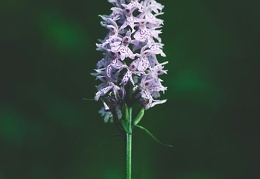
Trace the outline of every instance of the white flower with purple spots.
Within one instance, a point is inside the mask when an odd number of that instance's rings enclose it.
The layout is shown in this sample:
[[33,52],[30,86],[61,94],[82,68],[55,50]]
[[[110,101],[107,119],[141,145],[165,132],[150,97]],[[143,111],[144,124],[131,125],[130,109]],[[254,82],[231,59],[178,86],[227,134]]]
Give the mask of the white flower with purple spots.
[[159,100],[160,94],[165,92],[168,89],[162,85],[162,81],[159,76],[167,73],[167,70],[163,70],[164,66],[167,62],[158,63],[157,55],[164,57],[166,56],[163,50],[163,45],[159,36],[161,33],[161,28],[163,25],[163,20],[158,18],[159,15],[163,14],[162,10],[164,6],[154,0],[107,0],[113,5],[110,15],[100,15],[102,20],[101,25],[106,28],[108,32],[105,38],[96,44],[98,51],[103,51],[104,57],[97,62],[95,72],[91,74],[99,81],[99,85],[96,86],[97,90],[94,100],[102,100],[103,106],[99,112],[104,118],[105,123],[106,122],[121,118],[124,112],[124,105],[132,106],[136,105],[146,110],[156,105],[166,102],[166,100]]

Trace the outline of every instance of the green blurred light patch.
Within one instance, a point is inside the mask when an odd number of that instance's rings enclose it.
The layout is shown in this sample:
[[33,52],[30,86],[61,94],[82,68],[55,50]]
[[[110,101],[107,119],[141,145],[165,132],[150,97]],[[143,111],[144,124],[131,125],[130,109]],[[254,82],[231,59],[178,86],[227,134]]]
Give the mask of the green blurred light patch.
[[167,78],[165,82],[169,84],[169,88],[173,89],[168,91],[169,95],[169,96],[174,98],[178,98],[195,102],[198,104],[207,106],[212,108],[213,109],[217,109],[221,106],[224,93],[223,92],[218,86],[214,84],[214,81],[209,81],[207,73],[202,70],[197,69],[183,69],[185,70],[180,70],[174,75],[174,79]]
[[176,89],[184,92],[196,93],[200,91],[204,91],[204,92],[211,88],[210,83],[202,78],[201,77],[199,73],[200,73],[199,71],[192,69],[193,70],[188,70],[178,71],[180,72],[176,75],[175,84],[175,88],[173,89]]
[[117,170],[114,169],[116,168],[107,168],[104,172],[103,170],[103,174],[102,178],[111,179],[122,179],[122,172]]
[[69,52],[73,51],[77,52],[82,51],[82,52],[87,50],[85,49],[89,49],[90,44],[88,42],[88,37],[85,35],[87,34],[84,29],[80,24],[77,24],[76,20],[71,19],[68,17],[62,15],[57,12],[51,11],[47,11],[43,13],[42,14],[39,21],[41,29],[47,43],[58,50],[65,51],[69,51]]
[[1,138],[8,143],[15,145],[20,145],[25,142],[26,134],[26,126],[25,121],[21,115],[17,113],[17,112],[7,108],[8,109],[4,109],[0,110],[0,138]]

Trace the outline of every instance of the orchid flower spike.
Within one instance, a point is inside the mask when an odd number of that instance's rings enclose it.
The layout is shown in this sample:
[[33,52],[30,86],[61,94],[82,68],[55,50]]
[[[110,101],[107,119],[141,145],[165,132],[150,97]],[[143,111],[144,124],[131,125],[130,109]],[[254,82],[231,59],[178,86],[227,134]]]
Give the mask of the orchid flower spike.
[[123,118],[124,114],[124,106],[139,106],[142,112],[158,104],[166,103],[166,100],[156,99],[168,89],[162,85],[162,80],[159,75],[167,74],[167,70],[164,70],[164,65],[168,63],[165,61],[160,63],[157,58],[157,54],[163,57],[167,56],[163,51],[163,45],[160,37],[163,20],[158,18],[159,15],[163,14],[162,10],[164,6],[154,0],[107,0],[112,4],[111,15],[100,15],[101,19],[101,25],[106,28],[108,32],[104,39],[96,44],[97,50],[103,53],[105,57],[98,61],[93,75],[99,83],[96,87],[97,91],[94,98],[97,101],[101,101],[103,105],[99,112],[104,118],[105,122],[117,120]]

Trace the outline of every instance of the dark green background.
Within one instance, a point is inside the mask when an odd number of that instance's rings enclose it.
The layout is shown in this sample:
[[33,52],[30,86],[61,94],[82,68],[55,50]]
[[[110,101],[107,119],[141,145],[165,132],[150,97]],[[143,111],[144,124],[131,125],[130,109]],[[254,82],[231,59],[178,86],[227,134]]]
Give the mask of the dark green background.
[[[97,112],[101,106],[100,102],[82,100],[82,98],[93,98],[96,91],[94,78],[90,74],[95,67],[96,62],[102,58],[102,54],[94,49],[98,38],[104,38],[107,32],[100,24],[99,14],[109,14],[111,5],[104,0],[91,1],[83,0],[1,0],[0,7],[0,93],[0,179],[123,179],[125,174],[124,153],[124,142],[122,138],[113,138],[94,150],[87,150],[97,145],[107,137],[118,132],[112,124],[105,124]],[[145,116],[141,123],[163,142],[174,145],[174,148],[168,148],[158,144],[141,131],[136,129],[133,144],[133,179],[258,179],[260,166],[259,149],[259,102],[257,96],[259,92],[257,85],[259,81],[259,5],[258,1],[206,0],[162,0],[158,2],[165,5],[163,18],[165,22],[161,36],[165,47],[166,58],[158,57],[159,61],[168,60],[168,74],[163,76],[164,84],[168,89],[163,97],[168,99],[167,104],[159,105],[146,111]]]

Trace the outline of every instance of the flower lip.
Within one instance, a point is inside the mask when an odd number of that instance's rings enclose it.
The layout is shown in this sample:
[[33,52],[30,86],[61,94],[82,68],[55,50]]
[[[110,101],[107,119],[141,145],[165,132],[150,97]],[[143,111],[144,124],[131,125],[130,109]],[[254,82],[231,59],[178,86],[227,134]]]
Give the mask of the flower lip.
[[130,15],[130,11],[131,12],[129,9],[125,9],[126,14],[129,15]]
[[129,36],[128,38],[127,36],[123,38],[123,43],[124,45],[128,45],[129,43]]

